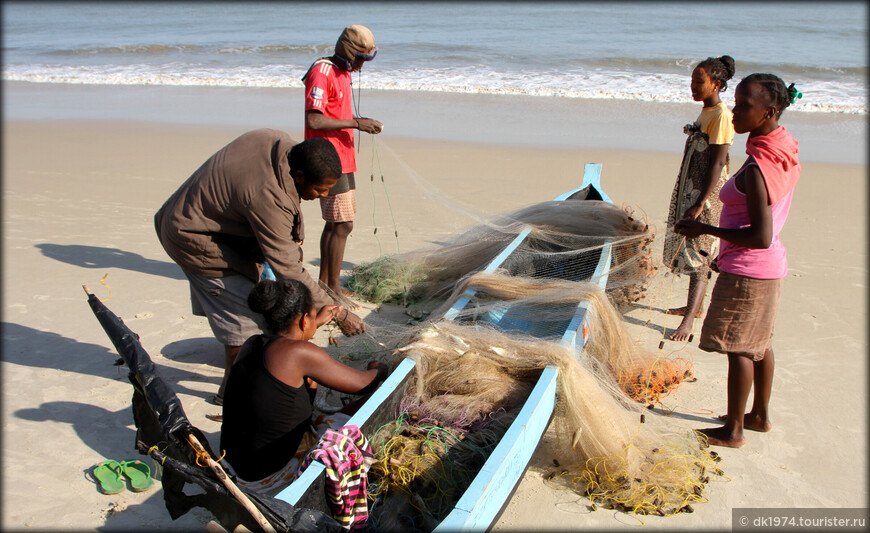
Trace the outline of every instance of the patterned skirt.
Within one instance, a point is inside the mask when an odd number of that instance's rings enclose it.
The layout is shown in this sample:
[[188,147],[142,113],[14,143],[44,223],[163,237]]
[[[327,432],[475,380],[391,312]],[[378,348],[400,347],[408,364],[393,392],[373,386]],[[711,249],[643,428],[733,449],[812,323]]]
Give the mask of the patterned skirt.
[[239,478],[230,464],[224,459],[222,465],[226,471],[236,478],[236,484],[256,493],[271,496],[282,490],[298,477],[300,467],[307,453],[315,446],[322,435],[329,429],[337,430],[343,427],[350,420],[350,415],[339,412],[331,414],[320,414],[313,423],[311,428],[305,433],[295,454],[282,469],[262,479],[254,481],[247,481]]
[[[709,235],[703,235],[690,239],[673,232],[674,225],[697,200],[701,195],[705,186],[709,168],[712,163],[707,134],[697,131],[689,132],[685,147],[679,175],[671,197],[664,241],[663,262],[672,272],[680,274],[693,274],[706,273],[710,264],[717,256],[719,247],[719,239]],[[729,177],[729,155],[715,188],[705,202],[703,210],[697,220],[703,223],[718,226],[721,209],[719,194],[721,187]]]
[[354,190],[350,190],[333,196],[320,197],[320,201],[321,211],[323,220],[329,222],[354,222],[357,209]]

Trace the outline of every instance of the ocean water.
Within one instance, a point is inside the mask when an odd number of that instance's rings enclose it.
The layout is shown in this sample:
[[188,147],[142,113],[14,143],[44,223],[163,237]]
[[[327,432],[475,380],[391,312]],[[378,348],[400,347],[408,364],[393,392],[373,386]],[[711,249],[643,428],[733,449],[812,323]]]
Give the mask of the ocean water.
[[730,105],[737,80],[753,72],[772,72],[797,85],[804,95],[789,111],[835,114],[867,114],[867,8],[864,2],[687,3],[555,2],[314,3],[154,2],[3,2],[3,80],[61,84],[155,86],[302,88],[301,78],[314,59],[331,54],[338,34],[348,24],[360,23],[372,28],[380,52],[353,81],[367,91],[419,91],[595,100],[599,99],[691,103],[688,86],[692,67],[707,56],[731,55],[737,61],[737,74],[722,98]]

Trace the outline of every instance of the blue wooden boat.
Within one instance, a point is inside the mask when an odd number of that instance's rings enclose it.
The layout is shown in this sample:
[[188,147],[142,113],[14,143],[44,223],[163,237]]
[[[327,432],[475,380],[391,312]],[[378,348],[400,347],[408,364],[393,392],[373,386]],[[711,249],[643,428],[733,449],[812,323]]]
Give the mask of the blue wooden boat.
[[[555,405],[558,373],[555,366],[550,365],[542,371],[532,391],[519,413],[472,482],[446,518],[436,527],[435,531],[484,531],[490,527],[511,497],[553,415]],[[347,423],[361,428],[363,433],[370,436],[379,428],[393,419],[394,408],[404,394],[405,386],[415,369],[415,360],[409,357],[404,359],[381,386]],[[325,465],[315,461],[289,486],[275,497],[297,507],[329,512],[325,496]],[[578,349],[583,347],[588,336],[588,301],[582,301],[566,308],[559,331],[564,331],[561,342]],[[489,313],[477,318],[477,322],[489,322],[504,330],[535,335],[539,325],[528,319],[528,310],[508,307],[506,311]],[[554,201],[610,200],[600,186],[601,164],[586,164],[581,187],[558,196]],[[591,253],[598,254],[597,261],[591,261],[590,271],[583,274],[582,279],[606,287],[612,256],[610,244]],[[530,228],[521,232],[483,271],[487,274],[501,268],[509,268],[510,255],[530,236]],[[441,320],[454,320],[475,294],[470,288],[445,314]],[[551,320],[545,327],[551,332],[553,324]]]

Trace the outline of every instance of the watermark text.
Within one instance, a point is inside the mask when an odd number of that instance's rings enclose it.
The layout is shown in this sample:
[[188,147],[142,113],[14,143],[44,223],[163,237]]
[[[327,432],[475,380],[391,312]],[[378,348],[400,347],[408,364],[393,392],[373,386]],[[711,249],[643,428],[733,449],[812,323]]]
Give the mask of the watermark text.
[[732,530],[737,531],[743,531],[763,529],[823,529],[866,530],[868,526],[868,510],[859,508],[733,508],[732,513]]

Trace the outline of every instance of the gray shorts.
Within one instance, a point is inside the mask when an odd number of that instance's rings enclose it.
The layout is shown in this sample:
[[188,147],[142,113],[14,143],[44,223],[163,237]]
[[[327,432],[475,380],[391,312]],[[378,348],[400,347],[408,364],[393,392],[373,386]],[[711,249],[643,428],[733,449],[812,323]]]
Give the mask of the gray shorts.
[[240,346],[251,336],[265,331],[265,322],[263,316],[250,310],[247,304],[247,297],[254,285],[252,281],[241,275],[233,275],[217,278],[203,276],[184,271],[189,281],[192,311],[194,315],[207,317],[210,326],[217,340],[226,346]]

